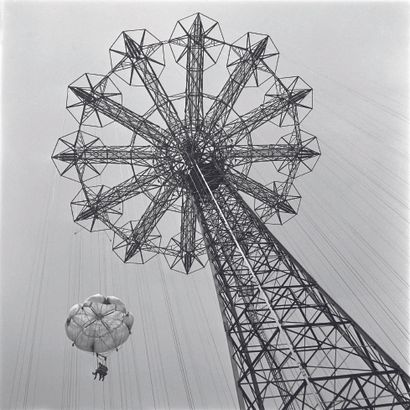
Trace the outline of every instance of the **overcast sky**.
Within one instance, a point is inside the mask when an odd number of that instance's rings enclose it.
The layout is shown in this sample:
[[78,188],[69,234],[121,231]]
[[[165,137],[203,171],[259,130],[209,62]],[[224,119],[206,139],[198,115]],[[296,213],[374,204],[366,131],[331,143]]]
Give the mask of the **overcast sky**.
[[[236,408],[229,358],[212,280],[208,268],[188,277],[169,271],[164,260],[156,258],[144,266],[123,265],[111,250],[107,235],[84,232],[72,220],[69,205],[80,186],[58,176],[50,157],[58,137],[76,130],[76,123],[65,109],[66,86],[85,72],[106,73],[109,69],[108,49],[123,29],[147,28],[161,40],[168,38],[177,20],[199,11],[220,22],[226,42],[232,42],[249,30],[269,34],[281,53],[278,69],[279,76],[299,75],[314,88],[314,109],[302,126],[318,137],[323,154],[314,172],[295,181],[302,198],[300,214],[282,227],[272,227],[274,233],[318,281],[402,367],[408,369],[408,284],[408,45],[409,7],[407,3],[307,3],[252,2],[232,3],[184,3],[8,2],[4,3],[2,73],[2,127],[1,347],[2,351],[1,408],[145,408],[188,408],[187,394],[192,394],[197,409]],[[92,356],[72,348],[64,332],[64,322],[70,306],[97,292],[119,296],[136,317],[132,339],[111,358],[111,371],[103,386],[90,378],[95,362]],[[189,382],[184,384],[175,345],[179,343]],[[169,70],[177,70],[170,54],[166,54]],[[168,292],[171,300],[172,315],[165,300]],[[174,339],[171,327],[173,320],[177,328]],[[181,79],[183,70],[174,75]],[[166,292],[161,278],[165,276]]]

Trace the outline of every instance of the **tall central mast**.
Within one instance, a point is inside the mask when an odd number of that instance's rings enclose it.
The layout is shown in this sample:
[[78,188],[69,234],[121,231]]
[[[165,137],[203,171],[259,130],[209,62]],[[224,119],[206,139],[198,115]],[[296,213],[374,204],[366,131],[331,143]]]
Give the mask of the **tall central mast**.
[[[78,130],[59,139],[52,157],[61,175],[77,180],[82,188],[72,203],[74,220],[90,230],[109,229],[114,233],[113,250],[126,262],[143,263],[157,253],[165,254],[171,268],[188,273],[204,266],[206,253],[210,262],[229,346],[240,407],[246,409],[340,409],[349,410],[410,408],[410,379],[399,367],[316,282],[284,247],[266,226],[266,222],[273,220],[280,224],[297,213],[300,196],[293,186],[294,179],[303,173],[311,171],[319,155],[317,139],[299,126],[311,107],[311,88],[298,77],[279,78],[276,73],[278,51],[268,36],[248,32],[235,43],[226,43],[217,22],[198,13],[178,22],[168,41],[160,41],[145,29],[121,33],[110,49],[112,66],[108,74],[101,76],[86,74],[69,86],[68,108],[79,122]],[[175,61],[185,69],[185,89],[181,94],[169,95],[159,78],[165,66],[164,47],[170,46]],[[100,127],[112,121],[131,133],[129,145],[108,146],[87,131],[91,125]],[[205,93],[205,71],[217,63],[223,49],[228,49],[228,77],[216,95]],[[143,87],[154,105],[144,113],[138,114],[123,102],[119,83]],[[125,179],[111,187],[90,185],[88,181],[102,174],[107,165],[127,165],[129,173]],[[235,108],[245,89],[251,85],[265,95],[257,107],[241,114]],[[180,212],[179,232],[164,241],[157,229],[167,216]],[[255,164],[274,165],[266,174],[274,178],[267,186],[254,179],[251,172]],[[132,213],[139,198],[149,198],[150,202],[137,221]],[[277,138],[264,144],[256,144],[254,139],[261,135]],[[165,230],[174,225],[171,217]],[[249,198],[253,199],[254,207],[249,206]]]
[[223,183],[208,195],[197,195],[197,205],[210,260],[212,265],[226,330],[233,352],[233,360],[238,371],[237,382],[247,409],[361,409],[409,407],[409,378],[400,368],[313,279],[266,227],[232,187],[227,183]]

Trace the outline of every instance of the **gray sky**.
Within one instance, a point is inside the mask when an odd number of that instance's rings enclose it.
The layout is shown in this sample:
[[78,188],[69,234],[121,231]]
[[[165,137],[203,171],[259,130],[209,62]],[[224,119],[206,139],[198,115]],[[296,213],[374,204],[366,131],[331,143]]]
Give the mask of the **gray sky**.
[[[59,177],[49,157],[59,136],[76,130],[76,124],[64,107],[67,85],[85,72],[106,73],[109,69],[109,47],[123,29],[147,28],[160,39],[168,38],[177,20],[198,11],[220,22],[225,39],[231,43],[249,30],[269,34],[281,53],[278,70],[280,76],[300,75],[314,90],[314,109],[303,125],[306,130],[318,136],[323,154],[314,172],[295,181],[302,198],[300,214],[283,227],[272,227],[274,233],[331,295],[359,322],[402,367],[407,369],[408,289],[402,282],[408,280],[408,82],[408,3],[379,3],[216,3],[42,3],[6,2],[4,11],[2,81],[3,93],[2,172],[1,345],[2,351],[1,408],[92,408],[169,408],[187,408],[186,391],[182,380],[161,278],[164,274],[192,395],[197,409],[234,408],[234,389],[223,329],[208,268],[189,277],[169,272],[165,261],[157,257],[145,266],[123,265],[111,251],[106,234],[88,234],[72,222],[69,203],[79,190],[79,185]],[[71,347],[64,333],[64,322],[70,306],[97,292],[119,296],[136,317],[133,335],[121,351],[111,357],[111,372],[104,386],[91,380],[94,358]],[[169,68],[176,69],[168,52]],[[177,79],[184,75],[182,69],[175,74]]]

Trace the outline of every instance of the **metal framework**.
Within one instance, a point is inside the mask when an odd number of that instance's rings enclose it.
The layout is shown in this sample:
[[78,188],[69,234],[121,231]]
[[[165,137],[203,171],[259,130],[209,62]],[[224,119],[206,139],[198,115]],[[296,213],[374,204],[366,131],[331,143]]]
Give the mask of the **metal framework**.
[[[210,261],[229,345],[240,406],[247,409],[410,409],[410,379],[400,368],[315,281],[283,246],[265,224],[272,222],[281,224],[297,213],[300,196],[293,186],[295,177],[312,169],[320,154],[316,138],[300,128],[301,121],[311,108],[312,89],[298,77],[279,78],[276,74],[278,52],[268,35],[248,33],[233,43],[226,43],[217,22],[198,13],[177,22],[169,41],[159,41],[145,29],[121,33],[110,49],[112,69],[104,76],[85,74],[69,86],[67,107],[79,121],[78,130],[59,139],[52,156],[61,175],[77,180],[82,188],[72,203],[74,220],[90,230],[108,229],[114,232],[113,249],[126,262],[143,262],[158,253],[164,254],[172,269],[189,273],[203,266],[205,253]],[[163,48],[170,45],[174,60],[186,70],[184,93],[168,95],[159,79],[165,66]],[[218,62],[223,48],[228,51],[228,78],[216,95],[205,93],[205,71]],[[125,128],[131,137],[128,145],[104,145],[101,140],[84,130],[92,126],[102,127],[110,121]],[[154,104],[142,115],[125,106],[114,79],[135,87],[135,93],[145,90]],[[113,186],[89,185],[89,179],[100,177],[108,164],[128,169],[129,174]],[[158,227],[167,214],[180,212],[179,231],[164,245]],[[243,113],[236,107],[239,98],[250,88],[264,94],[264,98],[255,109]],[[265,185],[251,176],[257,163],[274,166],[268,175],[277,178]],[[136,206],[125,206],[140,198],[150,201],[137,221],[127,219]],[[255,144],[258,134],[277,135],[277,143]],[[208,71],[212,84],[220,77]]]

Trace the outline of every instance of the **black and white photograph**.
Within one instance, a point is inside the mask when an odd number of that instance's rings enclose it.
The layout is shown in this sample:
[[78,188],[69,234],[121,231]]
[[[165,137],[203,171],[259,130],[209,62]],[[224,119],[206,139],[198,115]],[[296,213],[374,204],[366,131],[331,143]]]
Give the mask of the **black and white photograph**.
[[410,409],[409,144],[410,1],[54,1],[6,0],[0,3],[1,57],[1,133],[0,410],[333,410]]

